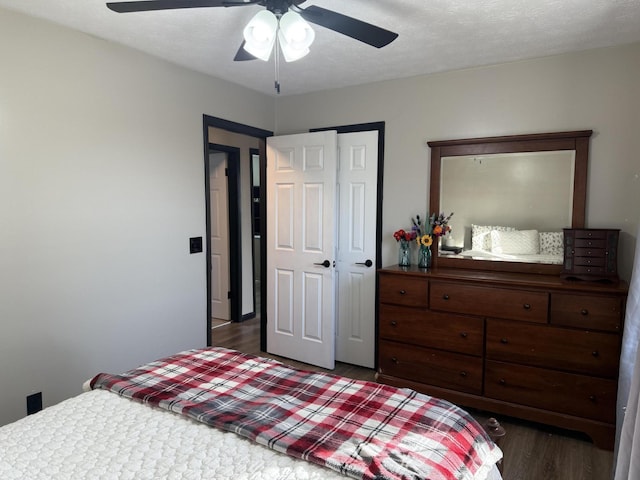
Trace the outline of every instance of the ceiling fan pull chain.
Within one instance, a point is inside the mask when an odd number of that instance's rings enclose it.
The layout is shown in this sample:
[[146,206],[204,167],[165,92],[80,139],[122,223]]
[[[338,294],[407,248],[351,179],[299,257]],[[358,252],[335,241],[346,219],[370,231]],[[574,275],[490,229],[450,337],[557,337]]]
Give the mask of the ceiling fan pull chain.
[[279,44],[278,46],[279,41],[276,35],[275,56],[274,54],[275,75],[275,79],[274,84],[277,94],[280,94],[279,70]]

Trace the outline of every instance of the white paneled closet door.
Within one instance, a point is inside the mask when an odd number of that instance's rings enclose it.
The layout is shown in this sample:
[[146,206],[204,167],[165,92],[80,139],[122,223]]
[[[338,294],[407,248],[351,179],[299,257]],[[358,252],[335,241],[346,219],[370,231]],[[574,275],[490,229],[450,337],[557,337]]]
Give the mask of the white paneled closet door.
[[375,361],[375,306],[378,131],[337,134],[335,130],[267,138],[267,352],[330,369],[334,368],[335,360],[373,368]]
[[342,362],[373,368],[375,363],[375,326],[376,236],[377,202],[378,132],[373,131],[338,134],[338,224],[336,278],[337,320],[336,333],[336,360]]
[[267,139],[267,339],[267,352],[330,369],[335,367],[334,316],[335,211],[337,136],[335,131],[272,137]]

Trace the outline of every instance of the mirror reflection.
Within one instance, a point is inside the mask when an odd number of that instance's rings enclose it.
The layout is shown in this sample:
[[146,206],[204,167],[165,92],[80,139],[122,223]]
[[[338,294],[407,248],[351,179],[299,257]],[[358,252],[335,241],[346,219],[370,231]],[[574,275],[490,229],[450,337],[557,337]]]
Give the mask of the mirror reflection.
[[572,222],[574,195],[575,150],[561,150],[556,151],[450,156],[441,158],[440,211],[455,212],[451,220],[452,231],[440,243],[439,255],[447,257],[550,264],[563,264],[562,244],[563,240],[562,228],[571,228]]

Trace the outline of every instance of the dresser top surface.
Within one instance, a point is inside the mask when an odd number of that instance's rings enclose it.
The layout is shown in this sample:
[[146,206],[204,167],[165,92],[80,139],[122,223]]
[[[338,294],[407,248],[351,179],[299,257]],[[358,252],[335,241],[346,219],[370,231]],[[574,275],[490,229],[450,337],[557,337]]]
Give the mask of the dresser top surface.
[[402,267],[396,265],[382,268],[378,272],[439,280],[447,280],[469,282],[476,284],[488,284],[515,287],[515,286],[551,289],[565,291],[575,291],[626,295],[628,288],[628,284],[622,280],[615,282],[608,282],[564,279],[556,275],[533,274],[529,273],[501,272],[452,268],[438,268],[427,270],[421,269],[416,266]]

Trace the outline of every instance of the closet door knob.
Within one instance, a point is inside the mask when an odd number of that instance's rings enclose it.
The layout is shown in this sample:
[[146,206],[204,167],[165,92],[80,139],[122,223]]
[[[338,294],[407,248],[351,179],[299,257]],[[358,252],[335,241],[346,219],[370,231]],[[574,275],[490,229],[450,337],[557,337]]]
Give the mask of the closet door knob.
[[322,266],[326,268],[329,268],[331,265],[330,261],[327,259],[322,262],[318,263],[314,263],[314,265]]
[[356,265],[364,265],[368,268],[372,266],[373,264],[373,262],[369,259],[368,259],[364,262],[356,262]]

